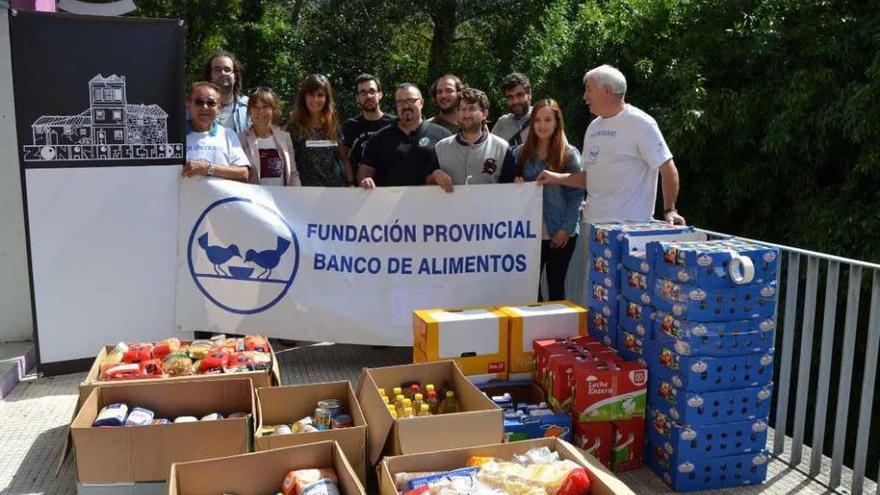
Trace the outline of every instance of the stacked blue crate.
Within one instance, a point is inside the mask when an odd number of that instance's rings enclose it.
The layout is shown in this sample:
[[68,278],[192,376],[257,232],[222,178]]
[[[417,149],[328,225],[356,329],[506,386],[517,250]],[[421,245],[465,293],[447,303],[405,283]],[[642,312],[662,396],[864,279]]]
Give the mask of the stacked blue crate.
[[[622,273],[634,239],[640,239],[639,246],[643,246],[649,240],[672,238],[693,238],[697,235],[692,227],[676,226],[661,222],[642,222],[640,223],[615,223],[590,225],[589,249],[591,259],[588,278],[590,315],[588,319],[588,331],[592,337],[614,348],[621,348],[624,341],[620,337],[621,316],[620,311],[624,287]],[[637,355],[631,353],[624,358],[636,359]],[[648,287],[644,287],[643,292],[648,293]]]
[[772,390],[778,250],[738,240],[695,242],[652,242],[647,247],[647,257],[653,273],[651,299],[655,306],[653,339],[648,342],[646,355],[649,372],[648,415],[646,461],[675,491],[689,491],[713,489],[760,483],[765,479],[768,457],[765,447]]

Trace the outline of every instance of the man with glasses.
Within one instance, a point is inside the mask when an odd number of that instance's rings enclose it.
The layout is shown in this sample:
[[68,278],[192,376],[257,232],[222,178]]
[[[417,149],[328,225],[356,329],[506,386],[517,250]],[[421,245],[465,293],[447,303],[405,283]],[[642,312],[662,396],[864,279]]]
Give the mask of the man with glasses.
[[352,168],[353,177],[357,177],[357,168],[363,158],[364,145],[371,136],[394,121],[394,116],[383,113],[379,103],[383,97],[381,81],[375,76],[367,73],[359,75],[356,79],[356,102],[362,111],[361,115],[347,120],[344,124],[342,130],[343,136],[342,155],[348,162],[347,166]]
[[401,186],[424,185],[429,174],[435,144],[442,139],[451,135],[447,130],[440,126],[423,121],[422,115],[423,101],[421,93],[417,86],[411,83],[402,83],[396,90],[395,99],[398,118],[386,127],[380,130],[370,138],[365,147],[363,160],[359,167],[358,180],[362,188],[369,189],[379,186]]
[[453,192],[453,185],[476,184],[507,183],[513,182],[515,173],[515,165],[509,145],[505,140],[485,130],[485,122],[489,114],[489,100],[484,92],[473,88],[464,88],[461,92],[457,118],[460,126],[460,132],[437,143],[431,167],[432,172],[427,181],[430,184],[437,184],[447,192]]
[[216,121],[220,105],[221,89],[211,82],[197,82],[190,87],[187,97],[187,108],[190,116],[186,138],[186,160],[182,173],[183,177],[193,177],[198,176],[217,177],[244,182],[248,181],[250,163],[240,144],[239,138],[232,130],[220,125]]
[[431,92],[439,112],[436,116],[427,119],[427,122],[442,126],[453,134],[459,132],[459,127],[457,119],[457,110],[460,97],[460,93],[463,87],[461,80],[457,76],[450,74],[446,74],[437,79],[431,86]]
[[513,148],[525,142],[528,136],[531,110],[531,103],[532,91],[529,78],[524,74],[515,72],[504,77],[501,84],[502,91],[504,95],[506,104],[510,113],[506,114],[499,118],[492,129],[492,133],[509,142]]
[[203,73],[203,80],[212,82],[220,88],[221,96],[220,100],[221,104],[218,114],[218,121],[221,125],[233,129],[237,134],[247,130],[249,126],[247,108],[248,98],[243,95],[243,66],[232,53],[222,50],[217,50],[208,60]]

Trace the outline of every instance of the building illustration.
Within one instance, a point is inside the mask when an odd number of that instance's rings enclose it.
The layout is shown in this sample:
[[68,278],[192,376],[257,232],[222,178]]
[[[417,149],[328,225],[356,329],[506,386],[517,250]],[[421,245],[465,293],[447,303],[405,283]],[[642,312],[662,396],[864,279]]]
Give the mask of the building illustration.
[[169,115],[156,104],[128,104],[125,76],[111,75],[107,77],[98,74],[88,82],[89,108],[77,115],[47,115],[39,117],[32,125],[32,145],[25,145],[25,161],[76,160],[94,160],[183,158],[183,147],[181,143],[168,143],[167,120]]

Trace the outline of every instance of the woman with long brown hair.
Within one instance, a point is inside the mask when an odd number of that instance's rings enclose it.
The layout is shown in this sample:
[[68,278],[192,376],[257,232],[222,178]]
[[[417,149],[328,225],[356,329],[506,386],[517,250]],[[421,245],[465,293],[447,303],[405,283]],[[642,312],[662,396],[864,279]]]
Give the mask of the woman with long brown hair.
[[[344,174],[339,143],[340,131],[334,103],[332,86],[326,76],[313,73],[305,78],[298,92],[294,109],[288,122],[287,128],[293,140],[297,166],[302,186],[344,186],[343,178]],[[344,171],[347,182],[351,182],[350,171]]]
[[[573,253],[580,227],[580,205],[584,197],[584,191],[564,186],[543,186],[543,224],[541,258],[541,271],[546,270],[549,300],[562,300],[566,298],[564,285],[569,262]],[[580,154],[568,142],[565,136],[562,112],[557,102],[552,99],[543,99],[534,104],[531,114],[528,137],[525,143],[513,151],[516,168],[516,182],[533,182],[543,170],[571,173],[580,171]],[[539,289],[539,301],[544,299]]]
[[290,134],[274,125],[282,114],[280,100],[270,88],[256,88],[249,96],[247,107],[251,124],[248,129],[238,135],[242,146],[252,165],[249,180],[251,184],[286,186],[301,186],[295,160],[295,154]]

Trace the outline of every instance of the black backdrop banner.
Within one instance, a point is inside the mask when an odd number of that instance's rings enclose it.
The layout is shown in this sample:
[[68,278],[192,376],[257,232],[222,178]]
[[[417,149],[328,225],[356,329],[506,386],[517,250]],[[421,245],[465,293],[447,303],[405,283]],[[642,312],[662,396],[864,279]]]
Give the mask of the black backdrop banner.
[[115,17],[80,16],[19,11],[9,11],[14,93],[20,160],[22,168],[89,167],[144,165],[182,165],[184,158],[185,124],[184,96],[185,48],[185,29],[178,21]]

